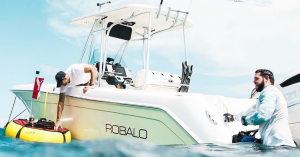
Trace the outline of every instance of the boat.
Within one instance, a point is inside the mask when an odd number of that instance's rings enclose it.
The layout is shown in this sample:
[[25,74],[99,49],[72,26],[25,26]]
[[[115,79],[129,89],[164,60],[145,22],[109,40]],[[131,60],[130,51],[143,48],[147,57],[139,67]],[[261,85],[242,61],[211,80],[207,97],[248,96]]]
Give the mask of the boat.
[[[62,115],[61,125],[69,129],[72,133],[72,138],[80,140],[99,139],[120,139],[144,141],[162,145],[210,143],[232,143],[232,136],[243,130],[250,130],[257,129],[257,126],[242,126],[239,121],[228,124],[224,123],[223,114],[228,113],[236,114],[248,108],[256,103],[257,99],[239,99],[213,95],[206,95],[199,93],[191,93],[189,84],[193,69],[188,60],[188,54],[186,49],[185,30],[193,26],[193,22],[188,17],[188,12],[163,8],[161,3],[159,7],[147,5],[132,4],[109,10],[105,10],[71,20],[71,24],[91,29],[80,59],[81,64],[88,45],[93,48],[94,37],[98,35],[102,39],[98,63],[90,61],[96,56],[95,51],[89,50],[89,63],[98,68],[98,82],[83,95],[83,87],[79,86],[69,87],[66,92],[65,105]],[[182,63],[182,75],[159,71],[149,70],[150,56],[150,49],[152,37],[157,34],[162,34],[167,31],[183,31],[183,43],[185,47],[185,57]],[[55,84],[44,84],[40,91],[40,100],[34,100],[33,114],[36,119],[44,117],[51,120],[56,120],[59,91]],[[127,51],[127,44],[136,41],[143,41],[143,55],[140,59],[143,63],[143,67],[133,77],[132,70],[121,62],[123,56]],[[30,112],[33,84],[14,85],[11,90],[24,104]],[[109,38],[114,38],[124,41],[116,55],[120,56],[121,60],[115,62],[116,58],[107,57],[107,43]],[[295,142],[300,143],[299,134],[297,130],[299,119],[295,118],[290,124]],[[293,113],[290,109],[300,107],[296,105],[289,108],[289,113],[297,115],[295,110]]]

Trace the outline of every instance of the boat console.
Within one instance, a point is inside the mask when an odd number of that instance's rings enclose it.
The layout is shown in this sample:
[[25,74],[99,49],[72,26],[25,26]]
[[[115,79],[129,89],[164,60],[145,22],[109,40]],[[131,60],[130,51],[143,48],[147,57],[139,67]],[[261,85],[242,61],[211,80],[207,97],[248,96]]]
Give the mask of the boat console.
[[[107,60],[104,73],[102,77],[100,78],[102,79],[104,83],[102,86],[105,87],[119,88],[122,89],[130,88],[131,85],[133,89],[133,80],[129,71],[128,68],[124,67],[119,63],[113,63],[114,59],[108,57]],[[99,71],[99,63],[100,62],[94,64],[95,68],[96,66],[98,73]]]

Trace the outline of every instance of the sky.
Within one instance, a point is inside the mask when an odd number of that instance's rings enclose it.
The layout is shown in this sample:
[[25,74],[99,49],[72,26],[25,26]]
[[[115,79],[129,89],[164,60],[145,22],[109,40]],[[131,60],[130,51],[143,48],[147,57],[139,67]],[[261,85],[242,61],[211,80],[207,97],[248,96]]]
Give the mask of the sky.
[[[254,87],[252,82],[255,70],[262,68],[270,69],[275,74],[275,83],[292,72],[300,69],[299,59],[300,55],[300,0],[294,0],[172,0],[164,0],[163,8],[171,7],[175,10],[190,11],[189,17],[194,23],[194,27],[186,30],[187,48],[189,55],[189,63],[194,65],[191,81],[191,92],[213,95],[220,95],[237,98],[248,98],[251,91]],[[1,104],[0,111],[0,128],[4,125],[8,119],[15,96],[10,91],[13,85],[33,83],[36,69],[42,72],[40,76],[45,78],[45,83],[55,83],[54,75],[60,70],[64,71],[72,64],[78,62],[89,32],[90,30],[71,25],[70,20],[77,17],[93,13],[98,10],[96,3],[106,1],[88,0],[41,0],[37,1],[27,0],[2,0],[0,7],[0,65],[2,72],[0,79],[2,85],[0,89]],[[181,75],[181,63],[184,59],[184,51],[182,35],[182,31],[164,32],[154,37],[151,43],[150,69]],[[128,48],[129,52],[125,54],[125,61],[128,68],[137,71],[142,67],[141,63],[142,51],[141,43],[132,43]],[[112,5],[103,6],[103,9],[110,9],[120,6],[133,3],[153,5],[157,6],[160,0],[112,0]],[[17,98],[12,118],[25,109],[24,105]],[[120,43],[112,39],[109,45],[109,55],[115,54]],[[23,118],[29,113],[24,113],[19,118]]]

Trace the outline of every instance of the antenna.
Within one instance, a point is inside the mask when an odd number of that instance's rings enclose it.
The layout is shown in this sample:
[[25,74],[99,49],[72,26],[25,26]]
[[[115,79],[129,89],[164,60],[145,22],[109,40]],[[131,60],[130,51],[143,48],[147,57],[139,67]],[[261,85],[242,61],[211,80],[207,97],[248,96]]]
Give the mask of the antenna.
[[189,12],[191,5],[193,1],[194,0],[191,0],[188,8],[187,12]]
[[110,1],[103,3],[97,3],[98,8],[99,6],[99,12],[101,9],[102,5],[108,4],[112,2]]

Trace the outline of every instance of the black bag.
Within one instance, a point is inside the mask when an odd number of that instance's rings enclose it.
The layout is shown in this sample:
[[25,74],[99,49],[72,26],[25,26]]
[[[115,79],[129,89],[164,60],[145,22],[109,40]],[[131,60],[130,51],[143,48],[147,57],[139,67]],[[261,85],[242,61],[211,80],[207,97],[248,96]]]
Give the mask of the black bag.
[[[258,131],[258,129],[254,130],[246,131],[241,131],[237,134],[232,136],[232,143],[237,143],[242,141],[240,140],[242,140],[244,136],[251,136],[255,137],[255,135]],[[253,142],[255,143],[261,143],[263,142],[259,139],[258,139]]]
[[54,130],[55,123],[52,121],[51,120],[47,121],[46,118],[41,118],[35,123],[31,122],[26,125],[27,126],[39,128],[46,129]]

